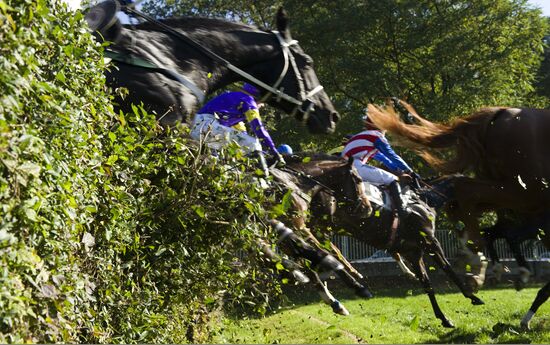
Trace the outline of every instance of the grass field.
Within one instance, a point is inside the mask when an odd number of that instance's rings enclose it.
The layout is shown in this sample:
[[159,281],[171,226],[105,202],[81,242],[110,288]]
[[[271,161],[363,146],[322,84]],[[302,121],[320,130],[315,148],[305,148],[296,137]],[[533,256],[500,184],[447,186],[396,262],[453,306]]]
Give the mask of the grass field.
[[290,301],[288,305],[261,319],[248,318],[226,319],[219,327],[214,339],[214,343],[291,343],[295,344],[308,343],[390,343],[394,344],[423,343],[550,343],[550,301],[541,307],[531,323],[532,330],[524,331],[519,328],[519,321],[530,305],[541,285],[536,285],[518,292],[511,288],[486,289],[477,294],[487,304],[480,306],[474,306],[460,294],[451,289],[441,293],[441,288],[437,289],[437,299],[444,313],[457,327],[453,329],[443,328],[435,317],[428,299],[420,289],[409,290],[405,289],[395,290],[376,291],[376,298],[369,300],[359,300],[350,295],[344,297],[338,292],[338,297],[352,314],[346,317],[333,314],[330,307],[319,302],[315,295],[308,292],[294,292],[289,297]]

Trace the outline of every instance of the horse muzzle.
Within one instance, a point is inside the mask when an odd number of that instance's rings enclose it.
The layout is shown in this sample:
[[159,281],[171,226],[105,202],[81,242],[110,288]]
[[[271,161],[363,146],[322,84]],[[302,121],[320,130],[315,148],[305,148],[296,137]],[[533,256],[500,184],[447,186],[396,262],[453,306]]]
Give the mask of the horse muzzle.
[[304,100],[301,105],[297,107],[295,114],[295,119],[303,124],[307,125],[309,131],[314,134],[326,134],[333,133],[336,126],[336,122],[340,119],[339,114],[335,111],[321,110],[323,111],[318,110],[312,100]]

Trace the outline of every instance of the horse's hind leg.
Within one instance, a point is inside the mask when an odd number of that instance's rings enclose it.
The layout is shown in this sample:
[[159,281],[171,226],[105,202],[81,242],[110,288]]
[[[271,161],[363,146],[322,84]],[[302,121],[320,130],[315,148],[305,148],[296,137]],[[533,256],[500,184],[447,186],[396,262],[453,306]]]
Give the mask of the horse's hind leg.
[[419,279],[424,288],[424,290],[428,296],[430,300],[435,316],[441,320],[444,327],[449,328],[453,328],[454,326],[452,322],[444,315],[437,302],[433,288],[425,267],[423,260],[419,255],[415,255],[415,259],[407,261],[411,262],[412,268],[415,274]]
[[467,289],[464,283],[452,268],[449,262],[446,258],[444,254],[443,250],[437,239],[434,237],[430,239],[430,252],[434,254],[433,258],[440,268],[442,268],[452,281],[457,285],[464,296],[470,299],[473,305],[483,305],[484,303],[481,299],[474,295],[474,293]]
[[550,297],[550,282],[549,282],[539,290],[535,299],[530,308],[521,321],[521,327],[529,330],[530,326],[529,325],[532,318],[540,306],[547,301]]

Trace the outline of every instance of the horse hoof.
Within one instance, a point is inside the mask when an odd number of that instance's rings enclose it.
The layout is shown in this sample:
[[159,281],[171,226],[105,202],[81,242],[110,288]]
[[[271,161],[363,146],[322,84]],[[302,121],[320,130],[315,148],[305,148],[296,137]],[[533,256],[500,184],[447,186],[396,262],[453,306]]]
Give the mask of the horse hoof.
[[333,312],[340,315],[347,316],[350,314],[349,311],[345,308],[343,304],[342,304],[337,300],[335,300],[335,301],[331,303],[331,305]]
[[443,320],[442,322],[442,326],[446,328],[455,328],[454,324],[449,320]]
[[523,322],[523,320],[520,324],[520,328],[523,330],[527,330],[526,331],[530,330],[530,324],[527,322]]
[[473,305],[483,305],[485,304],[483,300],[482,300],[476,296],[472,296],[471,299],[472,306]]
[[364,287],[355,290],[356,295],[360,297],[369,299],[373,297],[373,295],[368,288]]

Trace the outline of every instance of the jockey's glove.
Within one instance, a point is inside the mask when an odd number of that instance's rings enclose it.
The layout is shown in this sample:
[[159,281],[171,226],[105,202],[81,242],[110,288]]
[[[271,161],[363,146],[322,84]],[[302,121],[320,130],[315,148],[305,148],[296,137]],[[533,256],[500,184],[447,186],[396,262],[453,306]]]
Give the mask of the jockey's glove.
[[417,173],[413,171],[411,171],[410,175],[415,179],[420,181],[421,180],[422,180],[421,176]]
[[278,154],[276,158],[277,162],[276,163],[277,166],[284,166],[286,165],[286,161],[284,159],[282,155]]

